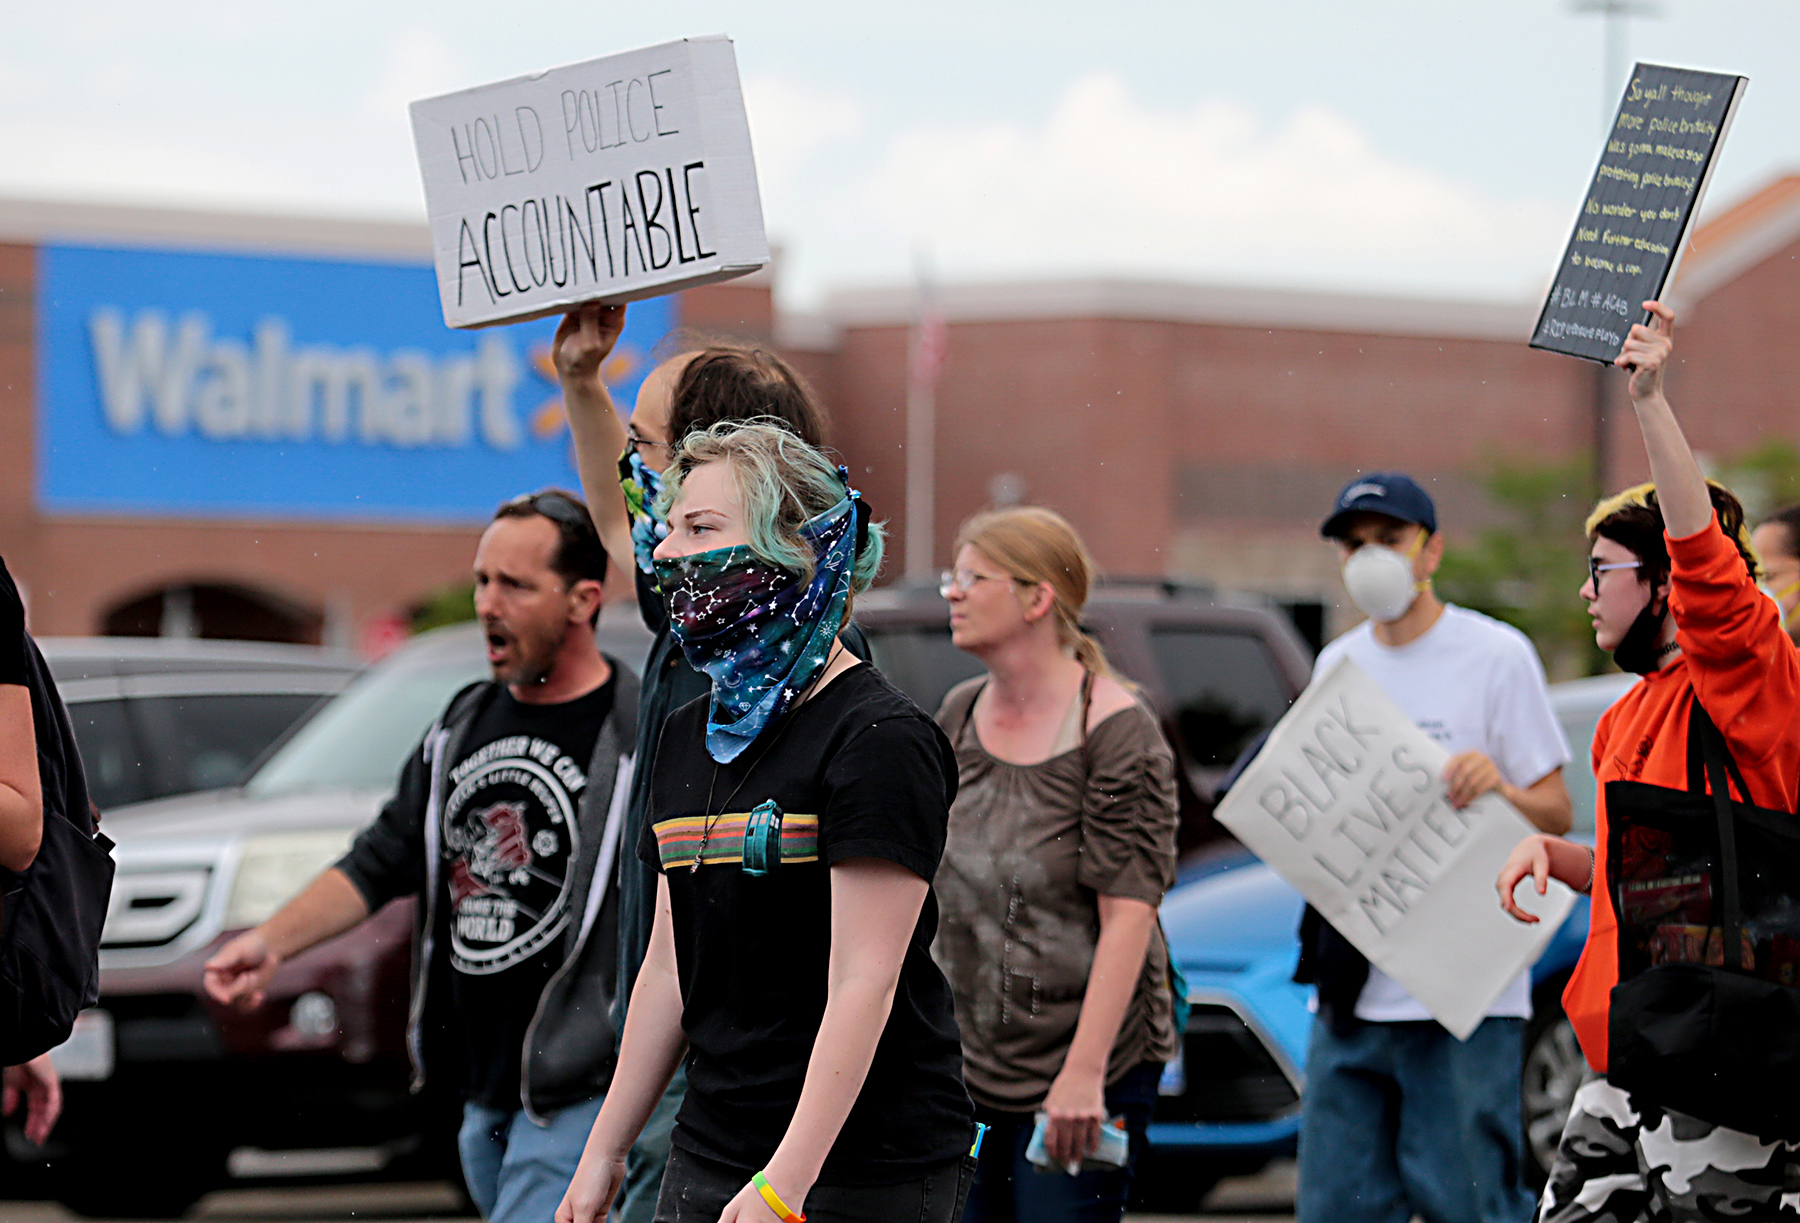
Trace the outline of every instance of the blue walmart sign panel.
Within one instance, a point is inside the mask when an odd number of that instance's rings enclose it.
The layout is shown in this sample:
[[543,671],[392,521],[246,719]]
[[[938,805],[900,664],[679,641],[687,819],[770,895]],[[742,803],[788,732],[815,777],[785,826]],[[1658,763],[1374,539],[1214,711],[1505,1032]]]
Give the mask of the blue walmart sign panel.
[[[469,334],[444,327],[431,266],[268,258],[168,251],[61,246],[40,251],[38,500],[46,512],[315,519],[482,521],[507,497],[554,483],[575,488],[576,475],[549,351],[556,318]],[[606,373],[623,408],[632,404],[655,344],[674,325],[672,300],[660,297],[631,305],[624,337]]]

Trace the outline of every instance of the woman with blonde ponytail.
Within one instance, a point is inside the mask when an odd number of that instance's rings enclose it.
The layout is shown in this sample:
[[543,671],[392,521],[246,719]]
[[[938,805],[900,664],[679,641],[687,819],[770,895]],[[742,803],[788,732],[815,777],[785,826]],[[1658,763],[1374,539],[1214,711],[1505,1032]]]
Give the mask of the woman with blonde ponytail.
[[[1156,908],[1174,876],[1177,811],[1172,755],[1153,713],[1111,669],[1098,643],[1079,626],[1095,567],[1078,535],[1061,516],[1045,508],[1019,507],[982,513],[963,525],[939,589],[949,604],[953,642],[985,663],[988,673],[950,691],[937,718],[956,750],[959,783],[945,853],[934,883],[942,913],[934,953],[951,983],[962,1033],[965,1079],[980,1121],[990,1125],[963,1223],[1117,1223],[1126,1207],[1131,1165],[1104,1164],[1103,1126],[1122,1125],[1134,1160],[1154,1105],[1161,1066],[1177,1052],[1166,950]],[[1079,1175],[1036,1175],[1026,1153],[1040,1114],[1047,1157]]]

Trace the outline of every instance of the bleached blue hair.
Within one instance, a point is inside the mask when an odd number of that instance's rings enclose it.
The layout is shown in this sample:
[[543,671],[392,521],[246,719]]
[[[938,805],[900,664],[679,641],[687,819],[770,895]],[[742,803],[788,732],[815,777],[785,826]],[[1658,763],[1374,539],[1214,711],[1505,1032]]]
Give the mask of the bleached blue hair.
[[[687,434],[677,447],[656,510],[666,520],[687,475],[703,464],[722,460],[730,465],[744,513],[748,547],[761,559],[810,580],[816,567],[813,548],[799,532],[804,523],[837,504],[849,493],[844,477],[822,452],[799,438],[782,422],[765,417],[719,423]],[[852,591],[866,590],[879,571],[884,549],[885,525],[871,522],[852,571]]]

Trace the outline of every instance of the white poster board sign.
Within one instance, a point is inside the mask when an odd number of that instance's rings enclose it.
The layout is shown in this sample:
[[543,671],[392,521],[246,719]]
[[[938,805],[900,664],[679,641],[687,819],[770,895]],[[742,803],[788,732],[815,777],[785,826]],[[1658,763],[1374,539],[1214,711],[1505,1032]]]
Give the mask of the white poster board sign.
[[669,43],[415,102],[409,107],[424,185],[445,320],[451,327],[477,327],[541,317],[587,301],[624,302],[752,272],[769,262],[749,133],[731,41],[717,36]]
[[1450,805],[1441,775],[1449,756],[1406,716],[1353,661],[1346,659],[1305,691],[1216,810],[1215,817],[1298,891],[1373,964],[1398,980],[1448,1031],[1465,1040],[1506,985],[1535,960],[1574,904],[1574,893],[1556,882],[1542,899],[1528,881],[1516,891],[1521,905],[1542,919],[1536,926],[1519,923],[1500,910],[1494,883],[1515,844],[1536,830],[1499,794],[1489,794],[1460,811]]

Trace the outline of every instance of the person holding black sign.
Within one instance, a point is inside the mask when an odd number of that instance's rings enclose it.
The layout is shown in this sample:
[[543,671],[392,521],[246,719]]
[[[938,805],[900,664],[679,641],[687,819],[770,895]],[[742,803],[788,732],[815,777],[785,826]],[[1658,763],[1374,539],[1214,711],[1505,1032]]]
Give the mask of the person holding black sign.
[[[1591,749],[1597,783],[1595,847],[1541,835],[1521,841],[1497,881],[1501,906],[1519,921],[1537,921],[1514,902],[1513,889],[1528,877],[1541,895],[1551,877],[1593,897],[1587,942],[1563,1001],[1594,1075],[1578,1091],[1537,1217],[1544,1223],[1793,1218],[1792,1196],[1800,1187],[1800,1145],[1721,1124],[1725,1112],[1782,1103],[1775,1045],[1725,1040],[1717,1051],[1746,1057],[1753,1068],[1708,1084],[1721,1113],[1699,1117],[1669,1106],[1679,1077],[1630,1079],[1643,1054],[1642,1019],[1633,987],[1669,965],[1705,982],[1705,965],[1744,967],[1737,989],[1757,987],[1749,959],[1762,966],[1795,932],[1780,933],[1780,914],[1757,913],[1734,939],[1733,881],[1713,887],[1722,872],[1673,865],[1676,842],[1658,812],[1695,796],[1688,826],[1710,833],[1715,809],[1752,804],[1777,814],[1761,817],[1764,830],[1789,827],[1800,790],[1800,656],[1782,628],[1781,611],[1757,587],[1758,566],[1737,497],[1703,477],[1662,389],[1673,346],[1674,315],[1658,302],[1644,303],[1653,320],[1634,326],[1615,364],[1630,370],[1630,392],[1654,481],[1603,500],[1588,519],[1589,575],[1582,587],[1599,643],[1624,669],[1644,676],[1601,717]],[[1747,839],[1744,849],[1764,876],[1781,866]],[[1653,1043],[1667,1044],[1679,1014],[1662,1009]],[[1708,1027],[1730,1023],[1732,1007],[1709,1006]],[[1725,781],[1727,754],[1733,783],[1723,788],[1694,771],[1703,758],[1709,775]],[[1723,928],[1712,905],[1722,895]]]

